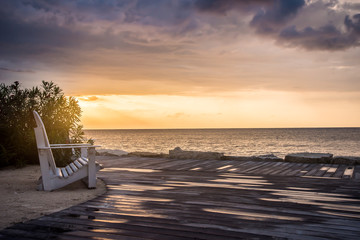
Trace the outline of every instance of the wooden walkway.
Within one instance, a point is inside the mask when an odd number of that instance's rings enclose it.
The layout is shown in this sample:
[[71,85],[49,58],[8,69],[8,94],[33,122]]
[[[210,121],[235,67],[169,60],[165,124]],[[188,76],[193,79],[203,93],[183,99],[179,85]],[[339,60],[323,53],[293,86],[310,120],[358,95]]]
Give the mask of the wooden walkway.
[[[319,164],[301,163],[279,162],[269,162],[229,160],[179,160],[159,158],[143,158],[125,157],[121,159],[121,163],[118,163],[118,160],[112,160],[111,164],[115,164],[120,167],[125,167],[171,171],[185,171],[208,172],[220,172],[239,173],[259,175],[268,175],[302,177],[342,178],[353,178],[360,179],[360,166],[333,164]],[[106,166],[111,167],[109,162]]]
[[120,158],[104,160],[105,168],[98,174],[107,183],[108,189],[106,194],[93,200],[47,216],[10,227],[0,232],[0,239],[160,239],[319,239],[360,239],[360,182],[356,177],[359,171],[358,166],[350,168],[344,165],[298,164],[294,163],[221,161],[179,160],[140,158]]

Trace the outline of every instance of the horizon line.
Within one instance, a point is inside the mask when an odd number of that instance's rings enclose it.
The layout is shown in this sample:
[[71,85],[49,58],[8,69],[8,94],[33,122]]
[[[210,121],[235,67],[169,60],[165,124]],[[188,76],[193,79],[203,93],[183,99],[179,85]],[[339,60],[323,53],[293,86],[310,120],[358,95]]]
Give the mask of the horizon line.
[[360,128],[360,126],[356,127],[257,127],[229,128],[88,128],[90,129],[84,128],[83,130],[87,131],[88,130],[226,130],[245,129],[343,129]]

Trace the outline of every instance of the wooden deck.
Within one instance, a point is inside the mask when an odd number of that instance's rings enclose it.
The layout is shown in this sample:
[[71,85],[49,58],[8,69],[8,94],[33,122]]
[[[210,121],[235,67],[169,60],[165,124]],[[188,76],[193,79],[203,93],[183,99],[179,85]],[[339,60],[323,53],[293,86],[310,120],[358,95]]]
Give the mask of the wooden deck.
[[15,225],[0,232],[0,239],[159,239],[324,239],[360,239],[360,195],[359,168],[342,165],[287,163],[274,162],[179,160],[144,158],[121,158],[102,160],[105,167],[98,175],[107,182],[108,192],[102,196],[90,201],[53,214],[20,224]]

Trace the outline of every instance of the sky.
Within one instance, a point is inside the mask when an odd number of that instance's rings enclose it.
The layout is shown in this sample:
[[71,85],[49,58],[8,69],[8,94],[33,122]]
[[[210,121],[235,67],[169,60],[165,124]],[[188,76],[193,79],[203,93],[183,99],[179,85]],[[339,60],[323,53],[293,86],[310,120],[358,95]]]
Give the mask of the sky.
[[40,85],[42,80],[56,82],[63,90],[65,95],[77,97],[82,110],[82,123],[86,129],[205,128],[263,128],[312,127],[360,127],[360,0],[143,0],[73,0],[0,0],[0,83],[9,84],[18,80],[24,88]]

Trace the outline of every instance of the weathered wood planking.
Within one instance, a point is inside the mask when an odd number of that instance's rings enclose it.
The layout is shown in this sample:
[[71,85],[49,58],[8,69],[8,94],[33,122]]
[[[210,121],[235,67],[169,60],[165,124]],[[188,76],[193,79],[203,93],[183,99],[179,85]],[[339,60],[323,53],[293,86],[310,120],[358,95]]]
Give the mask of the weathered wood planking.
[[113,161],[112,163],[116,164],[120,167],[145,168],[148,169],[183,171],[208,171],[227,172],[248,173],[264,175],[297,176],[318,177],[351,178],[355,178],[360,179],[360,167],[354,167],[346,165],[330,164],[316,164],[300,163],[278,162],[254,161],[221,160],[185,160],[146,158],[124,157],[118,159],[119,164]]
[[[313,239],[360,239],[360,183],[356,180],[336,178],[328,178],[337,173],[343,175],[348,166],[289,163],[269,163],[248,161],[239,163],[239,161],[198,161],[184,160],[174,160],[164,159],[164,169],[161,168],[162,159],[132,159],[126,158],[122,161],[103,162],[104,166],[112,166],[101,171],[99,175],[107,183],[108,189],[107,193],[93,200],[47,216],[24,223],[15,225],[0,232],[0,239],[160,239]],[[352,175],[356,174],[360,169],[352,168]],[[151,170],[151,163],[155,166],[156,170]],[[302,175],[307,175],[305,179]]]

